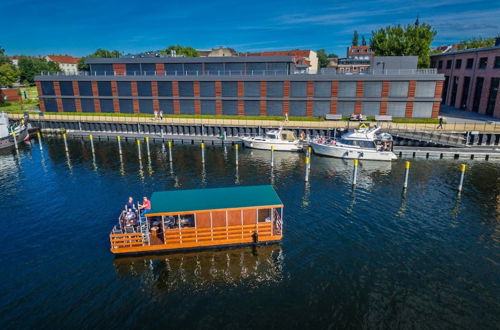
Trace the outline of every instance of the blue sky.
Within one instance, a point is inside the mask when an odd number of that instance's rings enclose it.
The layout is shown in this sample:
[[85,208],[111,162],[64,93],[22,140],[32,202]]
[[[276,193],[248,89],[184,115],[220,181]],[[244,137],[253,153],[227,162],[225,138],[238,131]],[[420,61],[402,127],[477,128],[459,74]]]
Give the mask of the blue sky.
[[245,1],[140,1],[54,0],[44,1],[22,0],[2,0],[0,7],[0,44],[9,55],[19,54],[38,55],[51,53],[79,56],[91,53],[97,48],[116,49],[128,53],[160,49],[172,44],[190,45],[201,50],[222,45],[235,48],[240,51],[259,51],[297,49],[325,49],[343,56],[355,30],[369,38],[370,31],[387,25],[413,23],[418,14],[421,22],[431,23],[438,32],[434,44],[449,43],[476,36],[493,36],[500,33],[500,1],[468,0],[424,0],[402,1],[390,0],[358,1],[308,1],[304,0],[268,1],[259,0]]

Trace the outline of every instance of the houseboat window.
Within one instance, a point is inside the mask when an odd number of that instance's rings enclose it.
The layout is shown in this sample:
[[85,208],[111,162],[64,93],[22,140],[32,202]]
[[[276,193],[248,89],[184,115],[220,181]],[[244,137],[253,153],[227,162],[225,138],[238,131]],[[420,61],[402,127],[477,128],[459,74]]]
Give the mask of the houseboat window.
[[184,228],[195,227],[194,214],[182,214],[184,215],[179,215],[176,220],[175,226],[177,227]]
[[258,209],[258,222],[270,222],[272,218],[271,219],[272,212],[271,214],[271,209]]

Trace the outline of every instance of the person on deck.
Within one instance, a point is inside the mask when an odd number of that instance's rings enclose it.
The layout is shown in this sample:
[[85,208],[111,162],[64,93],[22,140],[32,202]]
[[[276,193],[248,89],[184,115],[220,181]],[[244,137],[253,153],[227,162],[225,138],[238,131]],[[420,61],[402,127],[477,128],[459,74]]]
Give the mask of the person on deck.
[[149,201],[147,197],[143,197],[143,205],[139,204],[139,209],[144,211],[142,213],[142,214],[146,214],[146,213],[150,212],[151,208],[151,204],[150,199]]
[[132,197],[129,197],[128,201],[125,205],[125,210],[129,210],[136,209],[134,204],[133,199]]

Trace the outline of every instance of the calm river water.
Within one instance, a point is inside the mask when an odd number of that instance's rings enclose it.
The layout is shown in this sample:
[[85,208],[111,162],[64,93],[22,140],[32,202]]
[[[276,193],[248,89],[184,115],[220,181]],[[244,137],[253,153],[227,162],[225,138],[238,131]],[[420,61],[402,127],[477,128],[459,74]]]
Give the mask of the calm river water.
[[[21,149],[18,157],[12,152],[0,154],[0,237],[3,247],[0,251],[0,328],[219,328],[323,329],[328,328],[432,328],[494,329],[498,327],[500,311],[500,245],[500,163],[471,162],[467,171],[463,194],[457,195],[459,161],[417,160],[412,162],[408,193],[401,195],[404,160],[390,164],[365,162],[361,164],[357,187],[353,190],[350,185],[352,165],[339,160],[313,156],[310,183],[304,184],[304,158],[302,154],[276,153],[276,165],[272,176],[268,152],[240,150],[239,168],[236,172],[234,150],[208,146],[206,153],[206,166],[201,166],[200,146],[174,145],[173,169],[161,145],[151,145],[150,162],[143,147],[142,163],[138,161],[136,145],[124,145],[124,154],[120,160],[116,143],[96,142],[94,158],[88,141],[69,141],[70,154],[66,157],[62,140],[46,139],[42,153],[36,144]],[[205,252],[123,258],[115,258],[109,251],[109,233],[129,194],[138,198],[158,190],[264,184],[273,183],[285,205],[284,238],[281,244],[253,249],[243,248]]]

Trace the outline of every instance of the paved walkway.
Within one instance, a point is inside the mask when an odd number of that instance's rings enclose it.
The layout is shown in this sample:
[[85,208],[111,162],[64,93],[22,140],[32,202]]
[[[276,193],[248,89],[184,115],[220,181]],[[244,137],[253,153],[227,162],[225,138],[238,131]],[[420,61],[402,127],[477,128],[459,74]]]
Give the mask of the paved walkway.
[[446,122],[449,124],[461,124],[465,123],[472,124],[477,123],[475,124],[481,123],[481,124],[493,122],[500,126],[500,119],[470,111],[458,109],[447,105],[441,104],[439,115],[444,117]]

